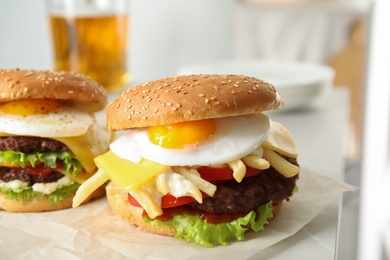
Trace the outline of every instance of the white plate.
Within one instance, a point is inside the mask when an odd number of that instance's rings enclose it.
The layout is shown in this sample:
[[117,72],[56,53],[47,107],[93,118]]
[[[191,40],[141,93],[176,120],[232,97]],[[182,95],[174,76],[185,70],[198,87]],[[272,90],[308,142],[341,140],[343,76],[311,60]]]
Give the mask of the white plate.
[[270,61],[252,60],[250,61],[224,61],[212,62],[203,64],[193,65],[181,68],[178,72],[179,75],[204,73],[207,74],[241,74],[249,76],[253,76],[264,80],[274,85],[281,95],[285,103],[280,110],[284,111],[302,108],[312,104],[312,102],[332,84],[334,73],[333,69],[325,65],[320,64],[294,61]]

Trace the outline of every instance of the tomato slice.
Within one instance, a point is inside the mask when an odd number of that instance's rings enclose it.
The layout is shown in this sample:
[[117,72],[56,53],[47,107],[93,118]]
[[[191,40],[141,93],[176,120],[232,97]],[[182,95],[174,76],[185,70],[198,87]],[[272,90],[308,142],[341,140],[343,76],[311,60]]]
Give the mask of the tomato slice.
[[[170,194],[169,194],[162,196],[161,203],[161,208],[168,208],[175,207],[187,204],[196,201],[193,197],[190,196],[176,197]],[[128,201],[132,206],[141,207],[142,207],[134,197],[129,193],[128,194]],[[203,193],[203,197],[206,197],[207,195]]]
[[128,194],[128,201],[130,205],[137,207],[142,207],[134,197],[129,193]]
[[162,201],[161,202],[162,208],[167,208],[176,207],[182,205],[183,205],[196,201],[193,197],[190,196],[176,197],[172,195],[168,194],[162,197]]
[[[32,175],[39,176],[44,176],[48,175],[57,169],[61,169],[63,166],[62,162],[57,162],[56,166],[55,168],[45,167],[44,164],[40,164],[33,166],[35,167],[29,166],[22,168],[26,171],[30,174]],[[19,167],[21,168],[23,167]]]
[[[227,167],[223,167],[219,168],[203,166],[198,168],[197,169],[200,174],[202,178],[208,181],[227,180],[229,180],[234,179],[233,174],[233,170]],[[246,173],[245,177],[250,177],[258,174],[262,171],[248,166],[246,166]]]

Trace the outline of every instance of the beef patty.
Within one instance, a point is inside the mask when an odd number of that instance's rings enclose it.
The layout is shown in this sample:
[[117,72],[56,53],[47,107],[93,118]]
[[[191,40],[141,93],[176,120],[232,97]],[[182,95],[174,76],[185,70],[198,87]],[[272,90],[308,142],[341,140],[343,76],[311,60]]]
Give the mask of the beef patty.
[[16,152],[30,153],[41,152],[47,152],[51,151],[58,152],[69,150],[67,146],[60,142],[52,139],[46,138],[37,137],[19,136],[9,136],[5,137],[0,137],[0,151],[5,151],[12,150]]
[[[202,204],[195,202],[188,204],[193,207],[208,212],[217,214],[228,213],[232,214],[241,213],[246,213],[258,207],[263,204],[267,203],[271,200],[276,201],[281,201],[291,196],[293,192],[298,175],[288,178],[285,177],[279,173],[272,167],[255,176],[244,178],[240,184],[234,180],[225,181],[217,185],[217,189],[213,197],[208,197],[204,199]],[[297,165],[297,161],[294,159],[287,159],[293,164]]]
[[15,168],[9,167],[0,167],[0,180],[4,181],[5,182],[9,182],[14,180],[18,180],[29,183],[29,185],[32,185],[36,183],[47,183],[54,182],[60,179],[65,175],[60,172],[55,170],[50,173],[46,175],[34,175],[29,173],[29,172],[22,168],[16,167]]
[[[52,139],[46,138],[35,137],[19,136],[9,136],[5,137],[0,137],[0,151],[5,151],[12,150],[16,152],[28,153],[45,152],[60,152],[70,150],[67,146],[60,142]],[[29,182],[30,186],[36,183],[47,183],[56,181],[64,176],[61,172],[57,171],[53,171],[46,175],[39,175],[31,174],[25,169],[18,167],[0,167],[0,180],[5,182],[9,182],[15,180],[19,180],[25,182]]]

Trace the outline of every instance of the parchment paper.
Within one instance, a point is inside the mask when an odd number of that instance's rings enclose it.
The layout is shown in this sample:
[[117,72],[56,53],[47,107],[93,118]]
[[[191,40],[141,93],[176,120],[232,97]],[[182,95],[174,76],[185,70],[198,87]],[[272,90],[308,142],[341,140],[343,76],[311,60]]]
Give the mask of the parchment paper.
[[305,169],[301,169],[300,178],[298,182],[299,192],[293,195],[290,201],[284,203],[279,215],[268,224],[264,231],[247,233],[245,241],[233,242],[228,246],[218,246],[211,248],[206,248],[173,238],[149,233],[126,223],[112,213],[105,198],[93,202],[76,208],[52,212],[34,213],[11,213],[0,211],[0,250],[2,259],[62,259],[187,259],[241,259],[249,257],[270,246],[288,237],[293,235],[318,214],[331,202],[337,199],[343,192],[355,190],[353,186],[324,176],[313,173]]

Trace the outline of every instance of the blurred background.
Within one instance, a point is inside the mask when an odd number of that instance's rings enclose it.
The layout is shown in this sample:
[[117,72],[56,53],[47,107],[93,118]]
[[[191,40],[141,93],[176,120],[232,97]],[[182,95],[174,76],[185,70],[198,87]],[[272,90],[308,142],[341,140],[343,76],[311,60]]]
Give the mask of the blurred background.
[[[133,84],[177,74],[180,68],[190,65],[225,60],[246,60],[250,59],[302,61],[325,64],[335,69],[334,86],[352,89],[350,96],[351,108],[351,124],[347,150],[348,156],[354,157],[359,156],[361,128],[360,114],[365,48],[365,28],[369,11],[369,0],[216,0],[212,1],[202,0],[167,0],[163,1],[155,0],[134,1],[131,4],[130,13],[131,19],[129,28],[130,42],[130,50],[128,54],[129,69],[133,79]],[[53,47],[51,41],[50,26],[43,0],[16,0],[12,1],[0,1],[0,15],[2,23],[0,27],[0,68],[21,68],[50,69],[54,67]]]
[[[188,0],[133,0],[130,9],[130,50],[128,54],[129,68],[133,79],[132,84],[177,74],[183,67],[217,61],[273,60],[298,61],[326,65],[335,71],[332,87],[348,89],[349,94],[349,118],[343,154],[347,158],[345,180],[360,187],[360,169],[362,129],[363,97],[367,66],[368,32],[371,15],[371,1],[367,0]],[[50,30],[44,0],[0,0],[0,68],[45,69],[53,69],[53,60]],[[340,248],[339,259],[355,259],[357,250],[356,237],[342,235],[340,240],[349,239],[354,241],[348,247]],[[359,209],[355,205],[348,215],[356,225]],[[353,198],[343,198],[355,202],[359,196],[355,193]],[[352,221],[348,218],[345,223]],[[358,228],[352,225],[352,229]]]

